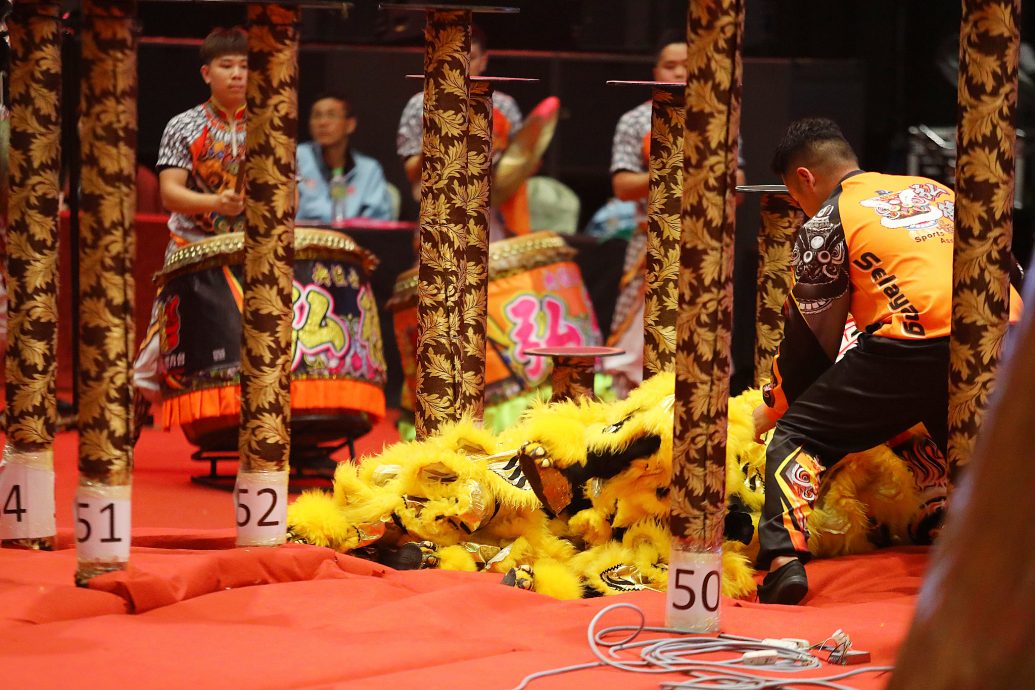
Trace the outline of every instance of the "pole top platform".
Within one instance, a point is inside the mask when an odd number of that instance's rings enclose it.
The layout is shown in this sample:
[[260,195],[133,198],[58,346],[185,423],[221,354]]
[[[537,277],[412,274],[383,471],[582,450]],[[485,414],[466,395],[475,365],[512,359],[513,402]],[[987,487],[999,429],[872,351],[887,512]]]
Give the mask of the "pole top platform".
[[610,86],[645,86],[667,88],[685,88],[686,84],[682,82],[667,82],[655,81],[633,80],[609,80],[604,83]]
[[736,187],[736,191],[742,193],[779,193],[788,194],[788,188],[784,185],[740,185]]
[[625,350],[621,348],[598,346],[560,346],[558,347],[543,347],[526,349],[524,353],[536,356],[580,358],[594,359],[600,357],[606,357],[624,354]]
[[347,13],[354,7],[355,3],[347,0],[138,0],[147,4],[227,4],[250,5],[280,5],[303,9],[314,9],[337,10]]
[[[538,78],[507,77],[485,76],[477,76],[475,77],[470,77],[470,81],[495,82],[537,82],[542,81]],[[405,79],[422,80],[426,77],[422,74],[406,74]]]
[[415,4],[391,2],[379,4],[379,9],[383,11],[468,11],[475,13],[517,14],[520,8],[512,7],[485,5],[462,5],[447,3],[425,3]]

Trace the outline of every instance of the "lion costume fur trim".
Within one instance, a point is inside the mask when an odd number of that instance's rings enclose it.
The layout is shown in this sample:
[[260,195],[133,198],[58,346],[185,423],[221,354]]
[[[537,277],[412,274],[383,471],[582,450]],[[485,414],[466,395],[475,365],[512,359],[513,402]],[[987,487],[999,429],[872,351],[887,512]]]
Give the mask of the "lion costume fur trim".
[[[534,569],[534,590],[563,598],[573,598],[584,589],[599,594],[666,587],[670,537],[667,528],[672,457],[673,375],[664,373],[645,382],[625,400],[609,404],[587,401],[536,404],[526,412],[519,425],[497,436],[465,420],[420,443],[399,443],[357,465],[342,463],[335,474],[334,495],[305,493],[289,507],[289,529],[311,543],[346,551],[368,542],[373,526],[395,521],[414,540],[430,540],[438,546],[440,568],[461,570],[488,569],[502,573],[522,565]],[[883,446],[847,457],[827,473],[814,512],[809,516],[810,547],[818,558],[869,551],[878,543],[908,543],[908,523],[919,504],[909,469],[901,458]],[[723,594],[742,598],[754,594],[755,581],[751,563],[757,552],[757,524],[764,499],[765,446],[754,442],[752,412],[762,399],[755,389],[730,399],[726,494],[748,511],[754,531],[750,544],[727,540],[723,547]],[[540,443],[559,468],[617,459],[629,464],[617,473],[581,486],[591,506],[568,517],[548,517],[512,460],[523,443]],[[502,549],[490,562],[479,562],[463,544],[473,541]]]

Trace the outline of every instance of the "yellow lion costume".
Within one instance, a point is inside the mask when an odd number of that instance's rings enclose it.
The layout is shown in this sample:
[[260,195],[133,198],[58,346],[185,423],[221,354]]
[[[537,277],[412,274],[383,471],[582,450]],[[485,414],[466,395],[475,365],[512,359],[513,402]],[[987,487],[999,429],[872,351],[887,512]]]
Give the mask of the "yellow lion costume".
[[[288,508],[289,529],[293,539],[370,557],[396,567],[437,567],[465,571],[484,570],[504,574],[504,582],[564,599],[667,587],[669,491],[672,468],[674,376],[664,373],[645,382],[625,400],[609,403],[586,400],[534,404],[518,425],[496,436],[465,419],[422,442],[399,443],[357,465],[342,463],[335,474],[333,494],[307,492]],[[918,512],[932,525],[930,490],[924,494],[925,513],[909,465],[886,446],[845,458],[827,474],[809,524],[811,550],[818,557],[864,552],[885,544],[910,543]],[[754,594],[755,584],[751,563],[757,553],[757,523],[764,497],[765,447],[753,439],[752,411],[762,400],[754,389],[730,400],[727,452],[727,492],[726,541],[723,548],[723,593],[740,598]],[[907,436],[903,447],[914,448],[916,439]]]

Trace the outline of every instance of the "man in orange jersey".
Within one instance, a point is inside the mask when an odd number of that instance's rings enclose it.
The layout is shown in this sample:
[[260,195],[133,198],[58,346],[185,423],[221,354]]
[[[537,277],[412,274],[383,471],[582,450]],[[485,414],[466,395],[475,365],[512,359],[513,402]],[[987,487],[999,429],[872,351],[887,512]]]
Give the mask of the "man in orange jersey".
[[[820,474],[846,454],[869,449],[921,422],[944,454],[947,438],[949,332],[951,323],[954,195],[949,188],[926,178],[887,175],[860,171],[855,153],[835,123],[825,119],[803,119],[791,124],[777,147],[772,166],[810,219],[798,232],[790,255],[796,281],[785,305],[784,337],[772,368],[772,381],[763,388],[764,403],[754,411],[755,431],[759,436],[775,426],[766,455],[765,502],[759,528],[758,567],[770,571],[757,593],[763,603],[797,604],[809,591],[803,564],[809,559],[807,520],[818,493]],[[863,332],[858,345],[835,363],[847,315],[851,314]],[[1010,287],[1011,321],[1019,314],[1020,298]]]

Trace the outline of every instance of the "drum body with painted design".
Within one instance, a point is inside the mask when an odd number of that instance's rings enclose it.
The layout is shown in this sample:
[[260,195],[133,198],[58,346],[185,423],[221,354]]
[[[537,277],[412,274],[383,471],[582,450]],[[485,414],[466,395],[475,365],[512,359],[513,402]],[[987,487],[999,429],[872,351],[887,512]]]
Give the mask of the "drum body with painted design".
[[[292,295],[291,406],[293,432],[302,425],[319,440],[360,436],[385,415],[385,367],[377,309],[368,278],[377,260],[344,234],[326,230],[296,229]],[[241,340],[243,297],[243,235],[231,233],[188,245],[172,253],[156,280],[159,284],[160,364],[164,425],[180,425],[189,439],[204,447],[229,445],[235,447],[240,411]]]
[[[601,336],[590,298],[578,267],[572,260],[576,252],[554,233],[540,232],[491,243],[489,252],[490,260],[487,312],[485,396],[487,404],[495,404],[536,388],[548,382],[553,367],[548,359],[527,354],[528,349],[544,347],[601,345]],[[388,305],[393,313],[393,325],[404,373],[402,408],[414,410],[417,336],[417,272],[415,268],[400,275]]]

